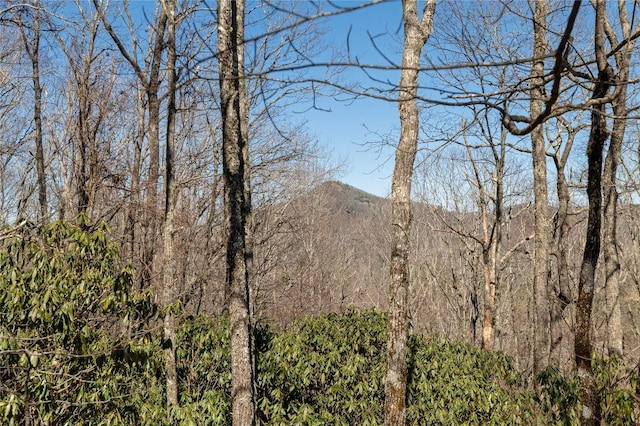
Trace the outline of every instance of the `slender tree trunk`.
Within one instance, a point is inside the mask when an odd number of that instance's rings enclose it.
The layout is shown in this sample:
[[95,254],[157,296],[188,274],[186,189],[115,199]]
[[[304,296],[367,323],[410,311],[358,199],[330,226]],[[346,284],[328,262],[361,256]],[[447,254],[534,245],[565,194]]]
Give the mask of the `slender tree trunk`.
[[91,66],[94,54],[94,43],[96,34],[95,31],[90,34],[90,43],[84,57],[80,60],[82,68],[76,71],[77,99],[77,105],[78,111],[76,132],[77,150],[79,156],[76,187],[77,199],[76,213],[79,215],[88,215],[90,204],[90,187],[92,184],[91,174],[92,175],[91,153],[94,149],[95,142],[90,127],[90,123],[92,104],[90,89]]
[[[549,362],[550,340],[550,313],[548,300],[549,246],[550,227],[548,217],[547,175],[545,138],[541,124],[532,130],[531,135],[533,170],[534,202],[534,250],[533,273],[534,317],[533,328],[534,340],[533,351],[533,371],[537,373],[547,367]],[[534,49],[533,56],[540,58],[547,54],[546,25],[546,19],[548,12],[547,0],[536,0],[534,12]],[[544,60],[540,59],[534,62],[531,72],[531,79],[532,83],[530,108],[532,117],[538,117],[543,111],[545,99],[544,90]]]
[[[581,386],[581,402],[583,407],[581,417],[583,425],[600,425],[600,403],[591,362],[593,347],[591,338],[592,324],[591,318],[595,283],[595,274],[601,247],[602,191],[602,175],[603,151],[608,135],[606,127],[605,103],[593,107],[591,117],[591,129],[587,149],[588,170],[587,193],[589,207],[586,238],[580,276],[576,309],[576,332],[574,350],[578,376]],[[591,99],[600,99],[606,97],[614,77],[612,68],[607,62],[604,47],[604,28],[605,6],[604,0],[596,0],[595,50],[599,71]]]
[[148,73],[148,80],[144,81],[147,98],[148,124],[147,137],[149,148],[149,163],[147,179],[145,187],[146,192],[145,231],[144,241],[142,249],[142,270],[141,275],[142,287],[153,286],[155,281],[154,268],[158,227],[158,189],[159,177],[160,125],[160,102],[159,97],[161,62],[163,53],[165,49],[164,42],[164,36],[167,24],[167,17],[165,13],[161,12],[157,25],[150,69]]
[[[603,223],[603,247],[605,278],[605,296],[607,320],[606,344],[608,355],[623,357],[623,338],[620,302],[620,266],[618,254],[617,227],[617,204],[618,200],[617,183],[617,172],[620,161],[622,144],[625,134],[627,119],[629,112],[627,108],[627,84],[616,86],[614,99],[612,103],[614,115],[610,143],[604,166],[603,177],[604,202]],[[635,41],[630,39],[631,27],[624,2],[620,2],[618,6],[622,35],[625,39],[629,40],[623,49],[619,50],[615,55],[617,70],[616,80],[620,82],[628,82],[631,54],[634,48]],[[611,45],[618,46],[614,30],[607,27],[607,33]]]
[[[482,255],[481,259],[484,285],[484,310],[481,347],[485,349],[491,349],[494,343],[495,335],[496,309],[496,293],[499,271],[499,263],[498,259],[502,238],[503,205],[504,191],[503,186],[506,140],[507,131],[503,129],[499,148],[490,140],[491,149],[495,162],[495,170],[492,178],[490,194],[477,163],[472,153],[471,147],[465,142],[469,160],[474,173],[475,183],[478,189],[478,208],[481,219],[482,235]],[[491,211],[490,204],[493,200],[493,211]]]
[[500,258],[502,249],[503,221],[504,221],[504,184],[506,153],[506,140],[508,132],[503,128],[500,138],[500,145],[497,149],[494,145],[492,148],[496,165],[494,181],[494,201],[493,222],[490,234],[491,247],[490,254],[490,264],[493,283],[493,313],[494,335],[491,343],[493,346],[497,334],[495,330],[495,325],[498,318],[498,313],[496,308],[498,299],[500,295],[500,286],[501,262]]
[[[146,203],[145,220],[146,232],[142,255],[143,263],[142,277],[143,287],[147,287],[154,284],[154,270],[153,263],[156,250],[155,248],[158,226],[158,219],[157,215],[158,203],[159,161],[159,148],[160,144],[159,140],[160,136],[159,132],[160,120],[160,102],[158,98],[159,82],[159,75],[155,75],[151,80],[147,90],[148,114],[148,125],[149,165],[147,179],[145,187],[146,191]],[[159,67],[160,58],[158,59],[158,71]]]
[[[614,103],[613,111],[615,116],[609,147],[605,162],[603,173],[604,206],[603,215],[603,239],[602,243],[605,277],[605,307],[607,316],[606,329],[606,346],[608,355],[622,357],[623,353],[623,339],[620,304],[620,266],[617,243],[617,206],[618,198],[616,173],[620,160],[621,148],[625,130],[627,111],[624,98],[621,103]],[[622,118],[617,114],[623,114]]]
[[[141,178],[140,174],[142,169],[142,149],[145,132],[145,118],[144,95],[143,91],[139,90],[137,94],[137,100],[136,104],[137,110],[137,121],[136,119],[137,130],[134,138],[133,157],[131,168],[131,181],[129,189],[129,202],[127,209],[125,228],[124,232],[128,253],[125,253],[126,258],[132,259],[136,265],[136,270],[141,270],[141,264],[136,252],[137,244],[136,238],[140,212],[139,211],[140,194],[139,194]],[[140,290],[143,290],[142,280],[140,280]]]
[[35,155],[38,189],[38,198],[40,213],[40,221],[44,223],[48,222],[48,211],[47,192],[43,135],[42,122],[42,88],[40,78],[40,57],[39,53],[40,41],[40,28],[41,0],[33,0],[33,19],[32,36],[29,41],[23,24],[20,27],[21,37],[30,60],[32,69],[32,79],[34,94],[34,103],[33,107],[34,119],[35,143]]
[[553,228],[555,247],[556,275],[556,284],[553,291],[551,323],[551,343],[550,360],[555,367],[560,368],[566,365],[568,360],[563,357],[563,348],[567,346],[564,342],[571,331],[566,325],[565,312],[571,300],[571,290],[568,260],[568,241],[569,229],[568,216],[570,195],[567,181],[565,177],[565,165],[572,147],[575,134],[570,132],[564,150],[561,155],[558,151],[553,158],[556,169],[556,189],[558,200],[558,209],[554,218],[554,228]]
[[244,0],[220,0],[218,4],[218,55],[220,74],[220,84],[223,125],[223,170],[225,185],[225,228],[227,239],[227,305],[231,326],[232,391],[232,422],[234,426],[254,425],[255,421],[254,364],[252,341],[252,331],[249,288],[249,257],[251,250],[247,244],[247,221],[250,217],[250,206],[247,157],[248,153],[248,127],[247,122],[248,100],[244,78],[244,42],[243,37],[245,5]]
[[165,13],[161,12],[154,30],[155,38],[149,54],[150,64],[143,69],[134,56],[129,53],[105,16],[103,6],[99,0],[93,0],[93,4],[106,30],[122,55],[130,64],[143,87],[147,98],[148,126],[147,137],[149,148],[149,165],[146,183],[143,187],[146,191],[146,198],[145,202],[146,210],[143,214],[142,227],[146,235],[142,237],[141,260],[141,288],[148,287],[154,283],[153,265],[158,227],[158,195],[160,135],[159,131],[160,123],[160,102],[159,98],[161,63],[165,47],[164,39],[167,23],[167,17]]
[[496,258],[492,258],[493,245],[487,249],[483,249],[483,266],[482,264],[484,283],[484,311],[481,348],[488,349],[492,347],[494,335],[495,313],[496,285],[495,270],[492,266],[492,261]]
[[176,365],[176,315],[170,308],[175,301],[176,296],[174,243],[175,233],[174,221],[178,192],[177,183],[175,177],[175,133],[176,111],[176,85],[177,81],[176,68],[176,47],[175,32],[176,28],[175,5],[175,0],[162,0],[163,12],[168,16],[167,45],[168,49],[167,62],[168,77],[167,84],[167,105],[165,159],[165,208],[163,228],[163,305],[165,309],[164,316],[164,342],[166,377],[167,411],[170,423],[172,418],[172,409],[178,405],[178,387]]
[[492,219],[492,224],[485,223],[486,229],[485,235],[486,249],[483,249],[483,267],[485,283],[485,312],[483,324],[483,334],[482,347],[489,350],[493,347],[496,334],[495,326],[496,320],[496,309],[498,280],[500,267],[498,258],[502,239],[502,231],[503,211],[502,207],[503,199],[503,186],[502,179],[504,175],[504,157],[497,163],[496,170],[496,177],[494,197],[495,208]]
[[[245,263],[247,309],[249,325],[249,336],[250,360],[252,364],[252,378],[251,383],[253,387],[252,391],[254,408],[255,409],[257,390],[256,376],[257,372],[257,360],[254,353],[255,343],[253,328],[256,305],[256,296],[252,282],[254,276],[254,233],[255,227],[252,206],[251,167],[249,144],[249,102],[246,81],[243,79],[238,81],[240,97],[239,108],[240,124],[240,133],[246,142],[242,147],[242,153],[244,174],[243,178],[244,196],[244,202],[241,210],[245,221],[245,249],[244,253]],[[242,22],[237,25],[237,39],[239,43],[238,62],[242,62],[244,58],[244,11],[241,18]],[[244,10],[245,0],[242,0],[242,8],[237,10]]]
[[[48,209],[46,180],[43,137],[42,122],[42,88],[40,82],[39,57],[40,27],[39,10],[35,9],[34,26],[34,34],[31,59],[32,61],[32,78],[34,86],[34,115],[36,150],[36,165],[38,180],[38,196],[40,208],[40,220],[45,224],[48,220]],[[38,5],[38,0],[34,0],[34,4]]]
[[422,50],[431,32],[436,1],[430,0],[426,2],[421,20],[418,18],[417,0],[403,0],[404,45],[398,104],[401,127],[400,139],[396,150],[394,171],[392,181],[392,243],[390,273],[389,304],[387,347],[387,361],[385,383],[384,421],[387,426],[405,425],[407,371],[406,358],[408,334],[408,305],[410,233],[412,215],[411,200],[411,188],[414,163],[417,149],[419,126],[419,112],[416,98],[418,89],[418,71]]

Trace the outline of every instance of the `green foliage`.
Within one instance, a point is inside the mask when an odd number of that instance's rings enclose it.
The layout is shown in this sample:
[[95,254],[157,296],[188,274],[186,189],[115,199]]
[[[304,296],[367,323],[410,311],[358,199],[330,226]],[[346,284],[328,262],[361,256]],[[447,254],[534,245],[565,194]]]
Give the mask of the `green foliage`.
[[594,356],[592,360],[592,367],[594,371],[598,391],[601,403],[601,414],[605,424],[613,426],[636,425],[634,412],[635,404],[635,391],[638,378],[635,370],[628,374],[622,366],[622,361],[616,357],[605,358]]
[[231,402],[230,398],[231,380],[230,329],[227,317],[217,320],[200,316],[186,319],[181,325],[177,339],[178,377],[181,379],[179,383],[180,407],[175,410],[174,417],[182,425],[230,425]]
[[532,403],[532,394],[522,390],[522,378],[515,369],[511,359],[502,353],[485,351],[471,346],[442,339],[426,339],[421,336],[412,336],[410,343],[407,421],[411,425],[451,425],[464,424],[471,425],[534,424],[537,415]]
[[577,379],[568,379],[563,376],[557,368],[550,366],[538,375],[537,380],[541,388],[537,398],[548,418],[549,424],[557,425],[576,426],[580,424],[580,418],[578,410],[579,392],[579,383]]
[[[386,343],[386,320],[384,314],[375,310],[361,311],[351,310],[342,315],[333,314],[316,318],[307,318],[298,322],[292,331],[275,337],[268,352],[262,355],[260,366],[260,387],[263,393],[260,402],[263,424],[366,424],[371,425],[382,424],[383,384]],[[444,340],[412,336],[409,351],[409,372],[407,416],[408,424],[423,425],[435,425],[534,424],[541,415],[534,406],[532,393],[520,390],[523,381],[507,356]]]
[[293,330],[274,337],[268,351],[261,355],[259,365],[259,386],[261,393],[259,404],[263,424],[303,424],[307,425],[344,424],[374,425],[381,424],[384,364],[383,354],[386,343],[385,315],[375,310],[365,311],[350,310],[343,315],[331,314],[315,318],[306,318],[297,322]]
[[[637,372],[626,372],[620,359],[615,357],[605,358],[595,355],[592,360],[592,368],[595,376],[600,402],[601,413],[603,424],[620,426],[625,425],[635,425],[635,391],[637,380]],[[556,368],[550,367],[538,375],[538,381],[542,387],[539,397],[544,412],[548,414],[549,424],[573,426],[580,424],[579,407],[580,386],[577,378],[564,378]]]
[[[23,419],[37,419],[37,423],[59,425],[145,423],[130,406],[144,389],[137,385],[136,378],[140,371],[155,371],[155,345],[143,335],[135,336],[134,323],[152,307],[147,299],[131,296],[131,268],[119,265],[118,246],[108,241],[105,224],[90,230],[82,219],[79,227],[60,222],[41,227],[26,223],[4,236],[0,243],[0,384],[0,419],[7,424],[18,424]],[[150,419],[145,424],[158,424]]]
[[[160,327],[146,331],[157,322],[159,313],[146,296],[131,293],[131,268],[120,264],[117,246],[108,240],[105,225],[89,230],[85,222],[77,226],[59,222],[41,228],[27,223],[0,238],[0,424],[19,425],[27,420],[44,425],[167,425],[164,363]],[[382,425],[386,339],[386,315],[378,310],[354,310],[299,320],[289,332],[275,334],[265,327],[256,327],[254,338],[258,371],[258,418],[262,425]],[[407,422],[412,425],[501,425],[536,424],[577,425],[579,383],[550,368],[538,376],[539,394],[526,389],[509,356],[450,341],[414,335],[409,340]],[[230,328],[227,318],[188,317],[179,320],[177,351],[180,405],[170,415],[180,425],[231,425],[231,396]],[[605,423],[613,425],[634,425],[634,391],[638,376],[625,374],[618,359],[593,359]]]

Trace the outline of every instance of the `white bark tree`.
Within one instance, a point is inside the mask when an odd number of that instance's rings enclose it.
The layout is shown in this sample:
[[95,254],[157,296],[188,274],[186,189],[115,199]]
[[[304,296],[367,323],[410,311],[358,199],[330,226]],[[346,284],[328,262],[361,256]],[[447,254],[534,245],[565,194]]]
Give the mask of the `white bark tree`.
[[385,381],[384,421],[387,426],[397,426],[405,424],[407,373],[406,357],[409,325],[408,310],[410,233],[412,216],[411,193],[413,170],[417,149],[420,117],[417,103],[418,89],[418,78],[422,51],[432,31],[436,0],[427,0],[420,18],[416,0],[403,0],[404,43],[403,47],[401,77],[399,85],[398,105],[401,125],[400,139],[396,149],[394,170],[392,180],[392,240],[389,297],[389,313],[387,331],[387,361]]

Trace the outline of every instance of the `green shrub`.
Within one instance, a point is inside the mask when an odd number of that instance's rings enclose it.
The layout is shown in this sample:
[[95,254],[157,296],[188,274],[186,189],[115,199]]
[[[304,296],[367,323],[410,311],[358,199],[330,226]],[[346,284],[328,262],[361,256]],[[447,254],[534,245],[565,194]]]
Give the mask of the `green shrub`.
[[381,424],[384,364],[384,348],[386,344],[385,315],[375,310],[364,311],[350,310],[343,314],[331,314],[315,318],[306,318],[297,322],[292,331],[274,337],[267,352],[260,355],[259,370],[259,387],[261,391],[259,404],[262,424],[349,424],[370,425]]
[[[77,226],[58,222],[42,228],[27,223],[0,236],[0,424],[16,425],[28,419],[42,425],[167,425],[164,365],[160,327],[147,331],[151,325],[158,324],[158,313],[148,295],[133,295],[131,269],[119,262],[118,247],[107,239],[108,231],[103,224],[91,230],[84,221]],[[386,339],[386,315],[378,310],[350,310],[342,314],[331,314],[298,320],[290,332],[275,334],[262,325],[255,329],[259,425],[382,425]],[[509,356],[442,339],[412,335],[409,341],[408,366],[407,422],[411,425],[519,425],[538,424],[577,425],[579,387],[575,379],[563,377],[556,369],[548,369],[538,376],[539,394],[526,389]],[[171,415],[181,425],[231,425],[231,403],[230,332],[227,318],[212,319],[200,316],[181,318],[178,327],[177,354],[180,404]],[[624,374],[618,359],[593,359],[605,423],[613,425],[633,425],[637,375]]]
[[[619,358],[603,358],[597,355],[592,358],[592,367],[595,375],[603,424],[620,426],[635,425],[635,391],[638,375],[634,372],[626,372]],[[538,379],[541,389],[537,397],[549,420],[549,424],[559,425],[576,426],[580,424],[579,409],[580,386],[577,377],[564,377],[555,367],[550,367],[539,374]]]
[[596,378],[596,382],[601,404],[601,413],[604,424],[614,426],[628,426],[636,425],[634,412],[636,400],[635,399],[635,392],[637,381],[637,373],[635,369],[633,372],[626,372],[620,359],[616,357],[603,358],[595,355],[592,360],[592,366]]
[[147,371],[152,378],[156,371],[156,345],[144,333],[137,335],[136,320],[152,311],[148,299],[131,296],[131,268],[119,264],[118,246],[108,241],[106,225],[100,225],[91,230],[82,217],[77,227],[60,221],[41,228],[27,222],[5,234],[0,241],[0,384],[0,418],[4,424],[19,424],[30,418],[38,424],[72,425],[85,424],[157,424],[155,417],[146,422],[138,416],[139,409],[131,404],[149,399],[149,385],[139,386],[139,378]]
[[202,316],[185,318],[181,323],[177,339],[177,366],[179,381],[179,388],[180,406],[173,415],[183,425],[230,425],[231,401],[230,397],[231,381],[230,330],[227,318],[216,320]]
[[422,425],[450,425],[465,424],[472,425],[531,424],[536,415],[532,402],[532,394],[522,390],[522,378],[514,368],[512,359],[501,353],[485,351],[468,345],[449,341],[445,339],[427,338],[413,335],[410,341],[407,424]]
[[[275,337],[268,351],[261,356],[259,381],[261,392],[260,406],[263,424],[318,424],[371,425],[382,424],[382,414],[386,341],[386,315],[376,310],[359,311],[350,310],[341,315],[334,314],[298,321],[292,331]],[[423,425],[440,425],[531,424],[540,419],[541,414],[533,402],[533,393],[521,390],[522,380],[507,356],[440,339],[426,339],[421,336],[411,336],[408,365],[409,372],[407,418],[408,424]]]
[[[361,311],[352,309],[342,313],[299,319],[290,331],[275,335],[267,328],[259,327],[256,332],[258,368],[258,407],[259,423],[265,425],[334,425],[382,425],[386,339],[386,315],[374,309]],[[409,341],[407,423],[411,425],[578,425],[578,380],[563,377],[557,369],[549,368],[538,376],[539,394],[526,388],[522,375],[514,367],[512,359],[506,355],[443,339],[412,335]],[[228,321],[197,317],[184,320],[179,337],[179,366],[182,424],[230,425],[230,366]],[[593,367],[597,373],[606,424],[633,425],[633,391],[620,389],[621,380],[619,362],[595,359]],[[634,388],[634,375],[628,383]]]

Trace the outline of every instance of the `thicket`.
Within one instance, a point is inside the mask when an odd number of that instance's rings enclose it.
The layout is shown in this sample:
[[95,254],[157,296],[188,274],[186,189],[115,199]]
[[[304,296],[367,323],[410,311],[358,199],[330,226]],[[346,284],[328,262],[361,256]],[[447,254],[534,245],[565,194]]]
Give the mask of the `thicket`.
[[[0,235],[0,423],[14,425],[27,423],[61,425],[167,425],[164,389],[164,373],[158,312],[148,294],[133,294],[131,268],[120,263],[117,245],[108,241],[105,225],[90,229],[82,220],[77,226],[59,222],[40,228],[28,223]],[[382,311],[353,309],[342,313],[301,319],[287,332],[276,333],[265,326],[259,326],[255,334],[258,366],[259,423],[263,425],[373,425],[382,424],[382,410],[386,320]],[[414,425],[578,424],[578,387],[575,380],[563,377],[552,368],[539,377],[537,393],[531,390],[508,356],[435,337],[411,336],[409,352],[408,423]],[[180,405],[171,415],[179,425],[230,425],[230,382],[229,327],[226,318],[182,317],[177,346]],[[633,424],[635,376],[623,376],[616,360],[597,361],[598,380],[607,424]]]

